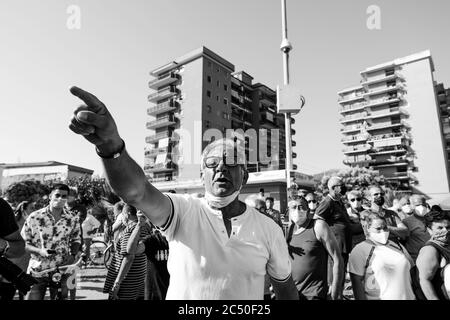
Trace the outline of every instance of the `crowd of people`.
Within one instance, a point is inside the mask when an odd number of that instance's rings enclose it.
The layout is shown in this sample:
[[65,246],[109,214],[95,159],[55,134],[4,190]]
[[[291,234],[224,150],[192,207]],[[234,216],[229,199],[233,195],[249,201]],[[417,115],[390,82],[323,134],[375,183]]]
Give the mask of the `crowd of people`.
[[[327,194],[321,199],[311,191],[292,196],[285,215],[274,209],[275,198],[250,194],[243,203],[241,190],[249,178],[246,164],[238,159],[245,152],[238,139],[217,139],[206,146],[201,155],[201,179],[204,185],[204,196],[161,192],[150,183],[140,167],[129,155],[112,116],[106,107],[96,96],[74,86],[70,92],[86,103],[75,110],[69,128],[93,144],[104,166],[109,184],[122,201],[114,205],[114,215],[105,231],[114,243],[114,255],[105,280],[104,291],[110,299],[247,300],[269,299],[288,300],[337,300],[350,297],[359,300],[401,300],[450,299],[450,215],[437,206],[429,207],[424,196],[415,194],[397,199],[390,208],[386,208],[384,189],[380,186],[371,186],[366,190],[348,190],[340,177],[331,177],[327,184]],[[76,225],[80,221],[67,206],[70,189],[64,185],[56,185],[51,193],[49,206],[31,213],[25,220],[19,236],[14,216],[1,219],[11,224],[1,224],[0,236],[10,249],[4,253],[9,259],[24,255],[23,245],[30,254],[28,269],[31,272],[59,264],[73,262],[87,236]],[[40,299],[47,285],[44,279],[38,279],[29,292],[29,298]],[[345,293],[346,278],[351,284],[351,294]]]

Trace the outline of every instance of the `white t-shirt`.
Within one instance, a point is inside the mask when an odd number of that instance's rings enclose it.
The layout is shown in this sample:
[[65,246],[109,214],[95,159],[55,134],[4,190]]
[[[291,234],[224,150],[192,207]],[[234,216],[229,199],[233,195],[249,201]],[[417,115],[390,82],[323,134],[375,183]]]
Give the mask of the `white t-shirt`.
[[82,224],[83,236],[84,239],[89,238],[91,238],[91,240],[94,236],[94,234],[89,234],[86,232],[90,232],[93,230],[100,227],[100,223],[93,215],[89,214],[87,214],[86,218],[83,222]]
[[412,260],[405,248],[397,249],[397,244],[389,240],[388,245],[377,245],[374,250],[368,267],[365,271],[365,266],[369,257],[373,244],[364,241],[355,246],[350,255],[349,260],[349,272],[360,276],[364,276],[364,283],[365,293],[368,300],[415,300],[415,296],[412,289],[411,283],[410,268],[414,265]]
[[169,257],[167,266],[170,274],[170,282],[166,299],[199,300],[263,299],[264,289],[264,279],[266,272],[275,280],[284,281],[290,277],[291,271],[291,264],[288,253],[287,245],[281,229],[273,220],[252,208],[248,207],[244,213],[232,219],[232,230],[229,238],[224,224],[221,212],[210,208],[204,198],[196,198],[186,195],[168,194],[173,204],[173,211],[166,224],[161,228],[169,243]]

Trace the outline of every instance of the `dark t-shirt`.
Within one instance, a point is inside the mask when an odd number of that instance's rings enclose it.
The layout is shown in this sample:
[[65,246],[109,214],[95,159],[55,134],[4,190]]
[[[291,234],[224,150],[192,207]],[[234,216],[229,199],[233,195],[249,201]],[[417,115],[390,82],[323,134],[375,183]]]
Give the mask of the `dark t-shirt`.
[[0,238],[4,237],[13,233],[18,230],[18,226],[16,222],[13,210],[7,202],[1,198],[0,199]]

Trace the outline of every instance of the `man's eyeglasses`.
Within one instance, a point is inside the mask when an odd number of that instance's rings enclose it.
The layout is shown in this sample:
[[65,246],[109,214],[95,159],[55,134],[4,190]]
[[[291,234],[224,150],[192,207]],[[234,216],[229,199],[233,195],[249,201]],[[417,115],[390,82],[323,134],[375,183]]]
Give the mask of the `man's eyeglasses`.
[[309,200],[306,202],[311,203],[317,203],[317,201],[315,200]]
[[354,198],[352,199],[348,199],[352,202],[356,201],[361,202],[362,200],[362,198]]
[[375,197],[380,196],[384,196],[384,193],[374,193],[373,196]]
[[67,199],[68,195],[62,195],[58,193],[56,193],[55,192],[54,197],[57,198]]
[[229,167],[235,167],[239,165],[241,163],[239,163],[237,158],[231,159],[226,157],[210,156],[212,157],[207,157],[204,161],[205,166],[208,168],[215,168],[221,163],[219,162],[223,160],[224,164]]

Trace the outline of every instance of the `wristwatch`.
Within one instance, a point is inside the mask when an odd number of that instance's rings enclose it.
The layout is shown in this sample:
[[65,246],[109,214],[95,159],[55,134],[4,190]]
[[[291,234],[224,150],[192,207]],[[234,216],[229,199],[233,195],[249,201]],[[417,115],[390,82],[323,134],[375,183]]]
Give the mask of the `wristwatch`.
[[123,139],[121,139],[122,143],[122,146],[118,149],[120,150],[115,151],[111,154],[106,155],[101,153],[98,149],[96,145],[95,149],[98,156],[104,159],[115,159],[119,157],[123,152],[125,148],[125,143]]

